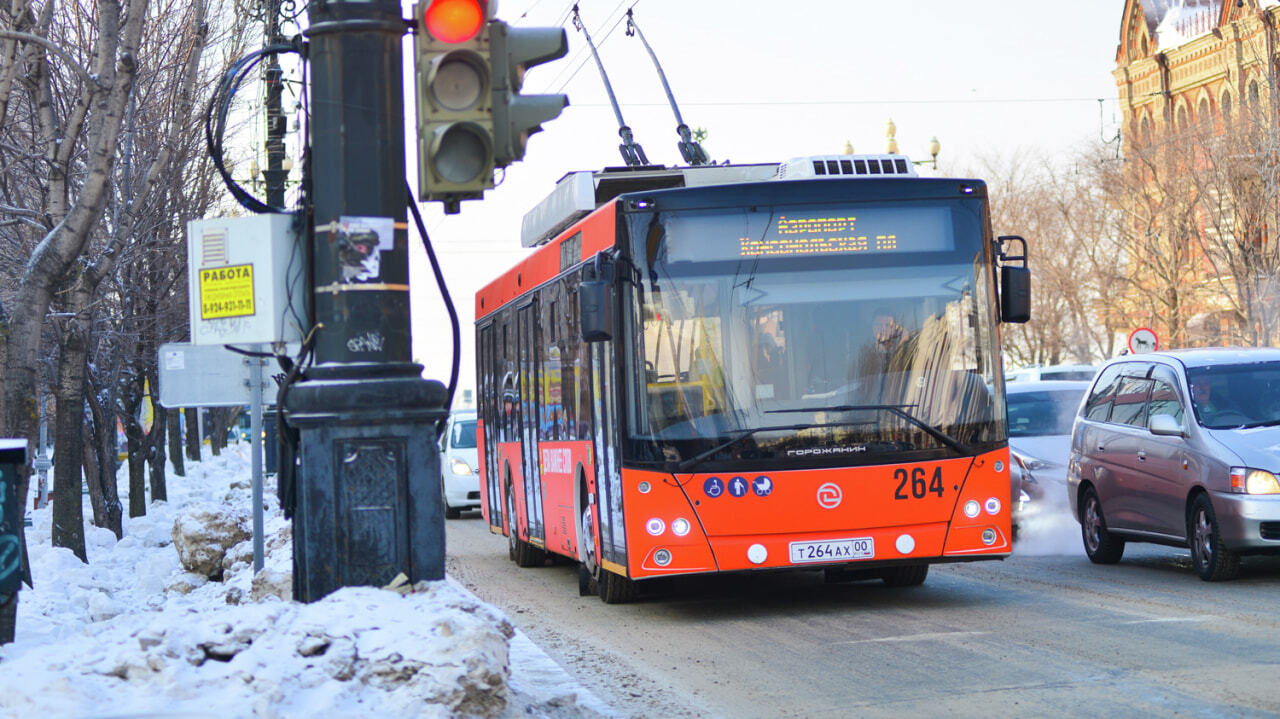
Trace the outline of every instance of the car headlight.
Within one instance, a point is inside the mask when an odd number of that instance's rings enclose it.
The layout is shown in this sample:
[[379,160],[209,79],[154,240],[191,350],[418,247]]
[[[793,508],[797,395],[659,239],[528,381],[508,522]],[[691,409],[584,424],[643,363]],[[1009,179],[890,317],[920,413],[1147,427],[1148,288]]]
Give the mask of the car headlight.
[[468,475],[472,474],[472,469],[466,461],[456,458],[451,461],[451,469],[453,474],[458,475]]
[[1027,455],[1016,452],[1011,452],[1012,459],[1025,471],[1035,471],[1049,468],[1052,466],[1050,462]]
[[1230,474],[1231,490],[1236,493],[1259,494],[1280,494],[1280,480],[1271,472],[1264,470],[1242,467],[1233,467]]

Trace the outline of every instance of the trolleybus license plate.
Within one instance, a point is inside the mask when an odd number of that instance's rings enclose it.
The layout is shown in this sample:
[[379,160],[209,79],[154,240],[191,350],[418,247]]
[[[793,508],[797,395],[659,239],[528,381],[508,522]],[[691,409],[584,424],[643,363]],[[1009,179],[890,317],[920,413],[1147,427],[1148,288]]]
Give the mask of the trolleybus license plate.
[[874,540],[870,537],[809,542],[794,542],[790,544],[790,559],[791,563],[834,562],[848,560],[865,559],[874,557]]

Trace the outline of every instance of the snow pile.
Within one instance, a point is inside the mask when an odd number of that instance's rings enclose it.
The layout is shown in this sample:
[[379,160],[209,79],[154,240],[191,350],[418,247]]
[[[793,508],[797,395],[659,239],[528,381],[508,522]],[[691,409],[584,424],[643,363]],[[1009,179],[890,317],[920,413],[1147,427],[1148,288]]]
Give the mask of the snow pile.
[[[609,713],[520,635],[500,612],[449,581],[425,582],[392,590],[366,587],[345,588],[311,605],[291,602],[291,525],[267,496],[264,569],[253,574],[247,449],[196,463],[186,478],[169,478],[169,502],[149,503],[147,516],[126,520],[124,539],[86,524],[87,566],[67,550],[50,547],[50,510],[35,511],[28,537],[35,588],[20,592],[16,642],[0,648],[0,717],[95,716],[164,712],[196,717],[255,716],[501,717],[520,716],[596,717]],[[513,677],[509,654],[527,666],[539,687]]]

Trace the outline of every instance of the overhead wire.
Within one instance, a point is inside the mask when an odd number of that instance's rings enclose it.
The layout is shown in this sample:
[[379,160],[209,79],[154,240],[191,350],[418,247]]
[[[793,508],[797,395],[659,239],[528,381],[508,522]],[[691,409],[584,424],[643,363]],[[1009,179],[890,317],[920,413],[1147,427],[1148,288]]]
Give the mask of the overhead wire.
[[[573,79],[590,58],[589,50],[580,48],[574,57],[570,59],[568,66],[572,66],[573,62],[578,61],[577,65],[568,77],[552,92],[559,93]],[[624,20],[626,16],[624,11],[601,38],[597,45],[601,47]],[[620,10],[627,0],[622,0],[606,15],[606,19],[595,32],[599,35],[600,29],[608,24],[608,18]],[[555,86],[567,69],[563,69],[548,83],[548,87]],[[639,0],[634,0],[628,9],[632,9],[639,4]],[[560,25],[564,26],[568,21],[567,17]]]

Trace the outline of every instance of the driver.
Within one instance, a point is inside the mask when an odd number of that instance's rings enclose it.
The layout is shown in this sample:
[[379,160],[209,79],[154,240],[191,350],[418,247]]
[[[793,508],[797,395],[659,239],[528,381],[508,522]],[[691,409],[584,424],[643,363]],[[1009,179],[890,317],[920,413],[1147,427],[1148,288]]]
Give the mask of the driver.
[[1218,386],[1207,377],[1202,377],[1191,382],[1192,394],[1198,411],[1205,422],[1210,423],[1214,422],[1224,415],[1231,413],[1239,413],[1238,409],[1231,405],[1227,400],[1226,394],[1222,387]]

